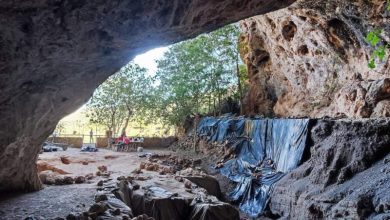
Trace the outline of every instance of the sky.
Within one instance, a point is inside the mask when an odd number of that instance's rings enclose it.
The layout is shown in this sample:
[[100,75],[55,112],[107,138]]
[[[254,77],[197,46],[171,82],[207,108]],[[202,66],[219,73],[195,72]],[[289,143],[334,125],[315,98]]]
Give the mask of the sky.
[[168,49],[168,47],[159,47],[161,48],[156,48],[149,51],[143,54],[141,54],[135,57],[133,61],[140,66],[148,69],[148,75],[152,76],[155,75],[155,74],[157,70],[157,65],[156,60],[157,60],[163,57],[164,51],[165,53]]
[[[148,75],[153,76],[154,76],[157,70],[157,65],[156,60],[157,60],[163,57],[164,52],[168,51],[168,47],[159,47],[161,48],[156,48],[139,55],[134,58],[133,61],[140,66],[148,69]],[[86,109],[86,105],[82,105],[78,110],[64,118],[63,121],[68,122],[77,121],[75,120],[80,120],[84,117],[82,112]]]

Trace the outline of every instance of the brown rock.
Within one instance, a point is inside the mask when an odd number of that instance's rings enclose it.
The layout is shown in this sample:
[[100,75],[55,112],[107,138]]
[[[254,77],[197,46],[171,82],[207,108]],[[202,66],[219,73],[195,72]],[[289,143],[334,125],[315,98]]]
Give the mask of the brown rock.
[[68,157],[63,156],[61,157],[60,158],[61,162],[64,164],[70,164],[70,159],[69,161]]
[[106,159],[115,159],[119,157],[118,155],[108,155],[103,157]]
[[74,180],[76,184],[86,183],[84,182],[86,182],[86,178],[83,176],[77,176]]
[[46,170],[48,171],[43,171],[39,173],[39,177],[42,183],[45,184],[50,185],[54,185],[56,180],[57,176],[61,175],[58,173],[52,172],[54,171]]
[[74,183],[74,179],[73,178],[69,176],[65,176],[63,179],[63,183],[66,184],[73,184]]
[[[390,80],[387,75],[390,71],[390,66],[381,61],[374,70],[369,69],[367,64],[372,52],[369,48],[362,47],[366,30],[364,23],[383,28],[387,24],[373,18],[378,15],[381,19],[385,19],[383,4],[377,3],[360,2],[352,9],[346,4],[339,0],[324,1],[304,0],[286,9],[264,15],[256,16],[240,22],[243,32],[240,38],[240,54],[247,67],[249,79],[249,90],[243,101],[244,113],[248,115],[257,114],[271,117],[275,116],[286,117],[313,117],[317,118],[325,116],[337,117],[339,115],[356,118],[383,117],[387,114],[384,106],[378,107],[378,113],[371,115],[379,102],[390,99]],[[349,22],[338,14],[346,14],[350,17],[359,18],[360,22]]]
[[159,165],[157,164],[149,163],[145,165],[145,169],[148,171],[157,171],[159,169]]
[[107,167],[103,165],[101,166],[99,166],[98,169],[100,172],[107,172]]
[[65,171],[61,169],[59,169],[51,165],[46,162],[42,161],[38,161],[37,164],[37,168],[38,172],[39,172],[43,171],[48,170],[61,174],[70,174],[70,173]]

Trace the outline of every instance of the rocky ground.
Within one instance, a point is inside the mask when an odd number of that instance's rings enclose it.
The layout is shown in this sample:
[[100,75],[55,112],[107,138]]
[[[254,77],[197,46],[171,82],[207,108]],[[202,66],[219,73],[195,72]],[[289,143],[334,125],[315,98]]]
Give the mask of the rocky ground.
[[[95,153],[81,153],[76,148],[63,152],[45,153],[41,155],[38,164],[41,178],[46,184],[44,189],[34,193],[0,197],[0,219],[22,219],[28,217],[39,219],[86,219],[204,219],[208,216],[212,219],[248,219],[233,206],[225,202],[224,196],[234,188],[231,182],[211,168],[230,151],[223,152],[223,147],[200,140],[195,153],[192,143],[192,137],[187,137],[176,143],[168,150],[152,151],[145,153],[127,153],[105,150]],[[390,219],[390,167],[390,148],[389,119],[341,120],[322,119],[311,121],[307,149],[301,165],[289,173],[276,183],[269,202],[269,209],[265,212],[266,216],[273,218],[296,219]],[[76,184],[79,179],[83,179],[80,184]]]
[[[51,152],[40,154],[38,164],[41,164],[41,169],[45,168],[51,168],[57,171],[63,171],[68,174],[63,175],[57,174],[53,175],[62,181],[64,177],[70,177],[76,179],[75,177],[91,175],[93,177],[82,184],[72,184],[60,182],[57,186],[54,180],[53,185],[45,185],[44,189],[33,193],[24,194],[0,195],[0,219],[23,219],[30,216],[39,219],[49,219],[57,217],[64,217],[70,213],[74,213],[86,211],[93,202],[97,187],[97,183],[105,178],[101,176],[97,176],[98,167],[105,166],[112,179],[124,175],[129,175],[131,171],[139,167],[139,163],[146,159],[138,157],[138,153],[124,153],[101,149],[99,152],[82,152],[78,149],[70,148],[65,151]],[[158,150],[148,150],[148,152],[155,153],[162,153]],[[51,172],[49,169],[40,173]],[[166,154],[171,152],[164,151]]]
[[135,219],[149,219],[148,215],[158,219],[180,219],[187,218],[196,219],[204,215],[209,216],[216,215],[222,218],[238,219],[239,214],[236,208],[219,200],[223,198],[218,181],[202,171],[202,160],[193,158],[205,157],[190,151],[184,151],[180,153],[175,153],[169,150],[147,150],[146,152],[134,153],[115,152],[102,149],[98,152],[80,152],[79,149],[71,148],[65,151],[42,153],[37,163],[40,178],[45,185],[44,189],[33,193],[16,195],[3,195],[0,200],[0,219],[89,219],[105,219],[130,219],[139,216]]
[[96,192],[96,183],[91,184],[66,185],[58,186],[47,186],[42,190],[26,194],[10,195],[1,195],[0,204],[0,219],[5,220],[20,219],[24,219],[28,217],[35,217],[35,219],[53,219],[59,216],[63,217],[73,212],[81,212],[86,211],[88,206],[92,205],[95,192]]

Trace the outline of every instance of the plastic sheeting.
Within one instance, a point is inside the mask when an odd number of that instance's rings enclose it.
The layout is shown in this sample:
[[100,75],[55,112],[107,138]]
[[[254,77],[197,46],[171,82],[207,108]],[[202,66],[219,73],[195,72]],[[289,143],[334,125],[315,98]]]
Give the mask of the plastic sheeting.
[[[297,167],[301,160],[306,144],[309,119],[251,119],[225,117],[219,118],[206,117],[200,123],[197,131],[199,135],[205,138],[210,142],[216,142],[220,143],[225,142],[234,141],[234,143],[229,144],[234,150],[236,156],[235,158],[225,162],[223,167],[219,169],[220,173],[237,183],[236,188],[229,195],[231,200],[239,203],[240,210],[252,217],[255,217],[261,214],[266,207],[273,185],[284,176],[284,174]],[[267,164],[270,158],[273,164]],[[254,175],[260,173],[258,177]]]

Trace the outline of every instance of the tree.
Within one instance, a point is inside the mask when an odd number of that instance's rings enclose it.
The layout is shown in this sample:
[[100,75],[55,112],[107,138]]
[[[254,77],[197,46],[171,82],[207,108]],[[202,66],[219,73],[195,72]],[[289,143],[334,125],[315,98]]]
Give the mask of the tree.
[[166,125],[181,125],[187,116],[196,113],[209,113],[220,114],[216,111],[224,99],[231,97],[241,100],[243,91],[242,84],[242,63],[239,57],[238,46],[239,31],[237,25],[229,25],[223,28],[208,34],[204,34],[194,39],[176,44],[170,47],[162,59],[158,60],[158,69],[156,74],[153,78],[146,75],[146,70],[136,65],[131,63],[123,68],[99,87],[88,104],[91,121],[104,125],[115,133],[119,132],[120,126],[125,131],[131,118],[142,124],[159,120]]
[[194,39],[176,44],[170,47],[162,59],[158,60],[158,70],[155,79],[158,85],[154,91],[157,97],[155,103],[156,114],[167,123],[174,125],[178,125],[184,121],[187,116],[196,113],[202,113],[213,112],[216,116],[216,110],[221,104],[223,99],[229,96],[236,97],[241,101],[243,92],[241,76],[242,72],[241,70],[242,63],[239,57],[238,44],[239,31],[237,25],[229,25],[211,33],[202,35]]
[[121,132],[125,132],[128,126],[130,119],[135,115],[141,116],[142,110],[145,106],[143,102],[147,101],[148,91],[152,83],[151,78],[146,75],[147,70],[133,63],[130,63],[124,67],[117,73],[112,76],[97,88],[91,99],[87,104],[88,116],[91,122],[106,126],[108,130],[112,131],[114,135],[119,133],[120,128],[122,127]]

